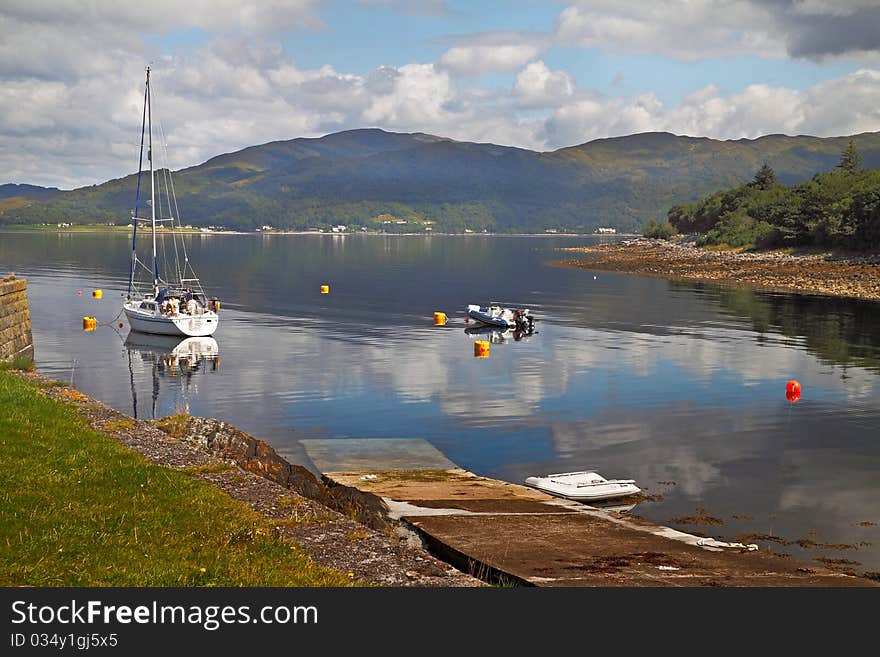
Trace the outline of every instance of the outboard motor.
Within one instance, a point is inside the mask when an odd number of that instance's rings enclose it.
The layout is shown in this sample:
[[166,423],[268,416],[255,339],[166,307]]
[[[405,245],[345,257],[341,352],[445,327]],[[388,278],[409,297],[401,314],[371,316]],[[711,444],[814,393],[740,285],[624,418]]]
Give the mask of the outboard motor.
[[530,335],[533,333],[534,327],[534,319],[524,311],[520,309],[514,310],[513,318],[516,332],[521,334]]

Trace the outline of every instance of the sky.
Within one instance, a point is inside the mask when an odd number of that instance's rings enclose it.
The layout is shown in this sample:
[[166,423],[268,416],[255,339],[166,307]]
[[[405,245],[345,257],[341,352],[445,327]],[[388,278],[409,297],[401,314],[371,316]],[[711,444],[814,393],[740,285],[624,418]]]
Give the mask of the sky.
[[880,130],[880,0],[377,0],[153,0],[148,3],[111,0],[1,0],[0,5],[0,183],[30,183],[67,189],[101,182],[137,171],[145,66],[151,65],[155,115],[172,169],[197,164],[213,156],[256,144],[366,127],[402,132],[424,132],[460,140],[488,142],[545,151],[602,138],[651,131],[725,139],[753,138],[774,133],[833,136]]

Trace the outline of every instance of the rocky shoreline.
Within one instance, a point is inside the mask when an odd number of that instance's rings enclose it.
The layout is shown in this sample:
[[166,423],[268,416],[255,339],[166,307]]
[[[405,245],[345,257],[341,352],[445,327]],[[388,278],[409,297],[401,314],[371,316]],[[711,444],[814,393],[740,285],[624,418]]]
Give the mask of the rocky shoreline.
[[789,253],[778,251],[757,251],[715,250],[696,247],[693,237],[669,241],[638,238],[610,244],[558,249],[568,253],[586,254],[586,256],[558,261],[553,264],[593,270],[667,278],[673,280],[706,282],[751,287],[762,290],[847,297],[868,300],[880,300],[880,254]]

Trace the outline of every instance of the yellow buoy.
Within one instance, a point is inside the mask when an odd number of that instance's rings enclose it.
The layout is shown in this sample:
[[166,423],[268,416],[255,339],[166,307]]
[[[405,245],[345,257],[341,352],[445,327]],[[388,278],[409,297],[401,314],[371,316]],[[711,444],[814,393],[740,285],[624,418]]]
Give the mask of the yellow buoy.
[[329,294],[330,286],[328,285],[321,285],[320,290],[321,294]]
[[96,318],[92,317],[86,317],[88,316],[82,318],[83,322],[83,331],[94,331],[97,326],[97,322]]
[[97,290],[93,290],[92,294],[93,298],[98,299],[102,299],[103,295],[103,291],[99,289],[95,289]]
[[479,358],[488,358],[490,351],[490,342],[485,340],[479,340],[474,342],[474,357]]
[[445,313],[441,312],[434,312],[434,326],[444,326],[447,322],[447,317]]

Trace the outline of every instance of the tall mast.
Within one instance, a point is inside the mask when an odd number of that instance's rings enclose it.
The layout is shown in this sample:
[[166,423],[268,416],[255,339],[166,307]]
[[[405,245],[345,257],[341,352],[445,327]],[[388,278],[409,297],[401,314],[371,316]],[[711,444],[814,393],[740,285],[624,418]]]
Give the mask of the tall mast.
[[147,100],[148,86],[145,87],[143,111],[138,170],[135,206],[133,216],[132,252],[130,266],[130,273],[127,297],[130,301],[132,290],[135,270],[137,265],[137,253],[136,249],[137,239],[137,229],[139,214],[142,169],[144,144],[144,139],[146,127],[147,111]]
[[156,216],[155,187],[154,170],[152,152],[152,114],[151,99],[150,76],[150,69],[148,66],[146,70],[147,77],[146,81],[147,93],[147,107],[149,131],[148,152],[148,156],[150,171],[151,193],[151,211],[152,233],[153,264],[154,282],[154,294],[158,294],[159,277],[158,272],[157,250],[156,241]]

